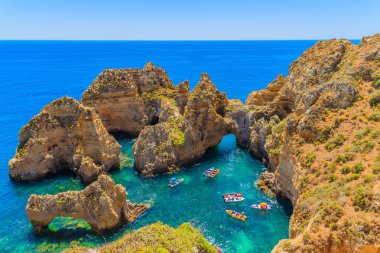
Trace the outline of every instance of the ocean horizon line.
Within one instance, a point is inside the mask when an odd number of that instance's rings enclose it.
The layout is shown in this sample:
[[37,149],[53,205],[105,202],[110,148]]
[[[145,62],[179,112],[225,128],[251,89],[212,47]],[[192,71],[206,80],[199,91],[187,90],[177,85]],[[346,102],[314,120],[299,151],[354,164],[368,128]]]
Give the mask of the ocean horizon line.
[[90,39],[86,40],[78,39],[0,39],[0,42],[252,42],[259,41],[257,42],[264,41],[262,42],[269,41],[318,41],[336,39],[345,39],[351,41],[360,41],[362,38],[323,38],[321,39],[235,39],[227,40],[229,39],[213,40],[191,39],[177,40],[176,39],[170,40],[138,40],[140,39],[132,40],[117,40],[109,39],[111,40],[103,39]]

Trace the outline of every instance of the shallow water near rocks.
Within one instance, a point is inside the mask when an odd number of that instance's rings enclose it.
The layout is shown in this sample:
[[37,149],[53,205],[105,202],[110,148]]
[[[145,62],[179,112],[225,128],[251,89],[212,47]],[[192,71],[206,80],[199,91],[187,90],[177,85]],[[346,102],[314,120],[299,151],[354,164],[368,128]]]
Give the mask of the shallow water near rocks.
[[[175,227],[184,222],[188,221],[202,232],[211,243],[216,244],[227,252],[269,252],[280,239],[287,238],[289,221],[291,210],[289,203],[267,196],[255,187],[254,183],[265,168],[262,163],[252,157],[249,152],[237,147],[234,135],[227,135],[217,147],[208,151],[203,159],[193,166],[187,167],[178,172],[145,178],[141,177],[131,168],[125,168],[111,174],[115,181],[125,186],[132,201],[150,203],[154,206],[130,228],[137,228],[156,221],[160,221]],[[223,203],[222,193],[240,192],[244,194],[245,200],[240,203]],[[235,220],[226,214],[225,209],[230,209],[245,213],[248,217],[246,222]],[[271,211],[263,211],[251,209],[250,204],[264,202],[270,203],[273,207]],[[213,179],[203,177],[202,172],[213,166],[220,169],[220,173]],[[119,140],[123,147],[123,152],[132,156],[132,150],[133,140]],[[183,183],[172,189],[167,186],[170,177],[185,178]]]

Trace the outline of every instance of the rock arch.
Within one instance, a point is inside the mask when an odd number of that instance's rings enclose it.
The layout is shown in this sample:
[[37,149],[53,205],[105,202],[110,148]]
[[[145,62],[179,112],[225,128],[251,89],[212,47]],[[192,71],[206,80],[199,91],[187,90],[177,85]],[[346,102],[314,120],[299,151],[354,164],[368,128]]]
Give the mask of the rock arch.
[[126,200],[127,193],[124,187],[120,185],[116,185],[112,179],[108,176],[102,175],[94,182],[81,191],[71,191],[60,193],[56,195],[38,195],[32,194],[29,199],[26,208],[27,216],[34,228],[35,232],[40,232],[46,229],[51,222],[57,217],[71,217],[75,219],[81,219],[86,221],[91,227],[97,233],[113,229],[125,222],[131,222],[139,216],[149,206],[142,204],[134,204]]

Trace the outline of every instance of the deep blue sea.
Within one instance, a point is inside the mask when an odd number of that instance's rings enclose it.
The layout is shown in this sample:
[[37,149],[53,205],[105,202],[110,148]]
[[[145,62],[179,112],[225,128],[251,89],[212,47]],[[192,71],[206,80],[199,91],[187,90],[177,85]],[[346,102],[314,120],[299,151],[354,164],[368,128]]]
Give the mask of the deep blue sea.
[[[219,245],[227,252],[269,252],[279,239],[287,238],[290,207],[263,194],[253,186],[264,166],[246,151],[237,147],[233,136],[226,136],[220,145],[206,154],[205,158],[198,164],[181,171],[177,176],[185,177],[185,183],[168,193],[167,180],[171,175],[163,175],[147,179],[136,174],[131,166],[111,174],[114,179],[126,187],[132,200],[153,203],[153,208],[132,225],[123,227],[112,233],[99,237],[90,232],[72,233],[57,236],[53,233],[46,237],[35,237],[25,214],[25,208],[29,195],[33,193],[57,193],[61,191],[80,189],[84,187],[78,179],[68,175],[56,177],[30,184],[20,184],[9,181],[7,163],[14,154],[17,145],[19,129],[45,105],[57,98],[67,95],[79,99],[82,93],[102,70],[108,68],[142,68],[146,62],[150,61],[166,70],[175,84],[188,79],[192,88],[197,84],[201,72],[207,72],[220,90],[226,92],[229,98],[237,98],[244,101],[250,92],[263,88],[280,73],[287,74],[287,68],[303,51],[315,43],[314,41],[130,41],[0,41],[0,204],[0,252],[56,252],[68,246],[71,241],[88,245],[95,245],[115,239],[129,229],[134,229],[158,220],[176,226],[185,221],[189,221],[204,233],[208,240]],[[242,191],[247,197],[246,202],[235,206],[226,206],[221,200],[220,194],[228,191]],[[266,200],[275,206],[272,213],[259,213],[249,209],[249,204]],[[225,208],[232,208],[246,213],[249,219],[247,223],[243,224],[229,218],[224,213]],[[221,172],[216,181],[205,181],[200,176],[203,170],[213,165],[221,167]],[[123,146],[123,152],[131,154],[132,140],[119,140]],[[174,208],[166,208],[169,202]]]

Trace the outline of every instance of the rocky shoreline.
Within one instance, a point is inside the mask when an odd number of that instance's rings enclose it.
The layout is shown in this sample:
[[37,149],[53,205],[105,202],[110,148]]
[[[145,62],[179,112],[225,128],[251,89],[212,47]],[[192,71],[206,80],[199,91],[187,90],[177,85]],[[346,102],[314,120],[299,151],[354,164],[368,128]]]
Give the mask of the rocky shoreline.
[[117,132],[138,135],[134,148],[135,166],[144,176],[174,170],[184,164],[191,163],[202,157],[206,150],[217,145],[226,134],[231,133],[235,135],[240,146],[247,149],[267,165],[269,171],[262,174],[258,184],[264,191],[286,197],[292,202],[294,209],[290,224],[290,238],[281,241],[272,252],[375,252],[379,251],[380,217],[380,96],[380,34],[369,37],[365,37],[357,47],[345,39],[317,42],[289,66],[289,76],[279,75],[267,88],[250,94],[244,104],[238,100],[228,100],[225,93],[220,92],[207,74],[202,74],[199,82],[191,93],[187,80],[174,86],[165,71],[149,63],[142,69],[104,70],[84,93],[81,102],[68,98],[58,99],[47,106],[20,131],[18,148],[15,156],[9,163],[9,174],[14,180],[33,181],[69,168],[86,181],[93,181],[101,174],[119,166],[120,147],[111,134]]

